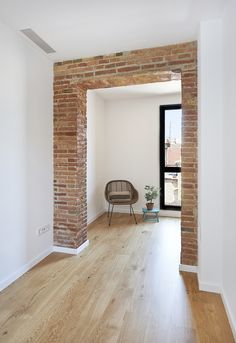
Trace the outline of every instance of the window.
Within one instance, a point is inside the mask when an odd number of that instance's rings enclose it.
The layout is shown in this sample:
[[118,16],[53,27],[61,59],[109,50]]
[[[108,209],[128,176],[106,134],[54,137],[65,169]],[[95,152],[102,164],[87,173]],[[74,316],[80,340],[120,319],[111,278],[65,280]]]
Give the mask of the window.
[[161,209],[177,210],[181,210],[181,131],[182,111],[180,103],[175,105],[164,105],[160,106],[160,188],[161,186],[160,205]]

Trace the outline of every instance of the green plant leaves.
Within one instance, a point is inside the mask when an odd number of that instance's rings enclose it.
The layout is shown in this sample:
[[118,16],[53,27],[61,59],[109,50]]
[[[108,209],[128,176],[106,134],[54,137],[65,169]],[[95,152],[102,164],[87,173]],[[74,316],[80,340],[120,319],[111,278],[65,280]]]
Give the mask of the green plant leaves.
[[160,189],[158,188],[160,187],[147,185],[143,188],[146,190],[145,197],[145,199],[149,202],[151,202],[158,197]]

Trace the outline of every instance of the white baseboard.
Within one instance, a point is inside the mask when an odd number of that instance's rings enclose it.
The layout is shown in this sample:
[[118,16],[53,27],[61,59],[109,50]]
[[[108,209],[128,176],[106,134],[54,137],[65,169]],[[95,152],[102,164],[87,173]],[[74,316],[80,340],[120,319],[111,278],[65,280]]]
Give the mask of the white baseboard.
[[8,278],[2,281],[0,281],[0,292],[11,284],[28,271],[46,257],[54,251],[52,250],[54,249],[50,248],[44,251],[36,257],[24,265],[15,272],[11,274]]
[[[124,206],[115,205],[113,211],[115,213],[122,213],[127,214],[127,213],[129,214],[130,213],[130,209],[129,205],[122,205]],[[142,214],[142,211],[136,210],[134,208],[134,213],[137,214]],[[108,209],[106,209],[105,211],[106,213]]]
[[179,271],[187,272],[196,273],[198,272],[198,267],[196,266],[188,265],[180,264],[179,267]]
[[106,211],[107,210],[103,209],[90,219],[88,220],[87,225],[89,225],[90,224],[106,212]]
[[[160,210],[159,215],[161,217],[166,217],[181,218],[181,211],[176,211],[164,210]],[[115,213],[130,213],[130,209],[128,205],[124,206],[115,205],[113,211]],[[139,210],[135,210],[134,208],[134,213],[136,214],[140,214],[142,215],[143,213],[141,209]],[[100,214],[102,214],[105,212],[107,212],[107,209],[105,209],[103,213]],[[142,206],[145,207],[145,206],[146,205]],[[99,216],[100,215],[96,216],[99,217]],[[94,221],[96,219],[95,217]]]
[[222,289],[221,295],[222,299],[227,315],[230,325],[234,338],[234,339],[236,343],[236,321],[234,317],[230,305],[229,307],[229,303],[225,295],[224,289],[223,291]]
[[160,210],[159,215],[161,217],[170,217],[177,218],[181,218],[181,211],[177,211],[165,210]]
[[203,282],[198,278],[199,290],[202,291],[214,293],[220,294],[221,292],[221,286],[216,284],[212,284]]
[[235,342],[236,342],[236,320],[233,315],[233,313],[226,296],[224,290],[220,285],[215,284],[211,284],[203,282],[198,277],[199,289],[200,291],[204,291],[214,293],[220,294],[222,299],[222,300],[229,322]]
[[82,245],[77,248],[71,248],[56,246],[53,247],[53,251],[56,252],[70,254],[77,255],[83,251],[89,244],[89,240],[85,241]]

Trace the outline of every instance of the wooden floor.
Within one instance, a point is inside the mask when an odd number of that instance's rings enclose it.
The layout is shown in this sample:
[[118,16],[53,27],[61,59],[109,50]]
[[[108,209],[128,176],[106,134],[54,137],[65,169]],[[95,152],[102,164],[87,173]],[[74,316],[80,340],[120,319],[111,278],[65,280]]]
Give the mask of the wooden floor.
[[179,256],[179,219],[161,218],[160,223],[143,223],[140,216],[138,225],[134,225],[131,218],[127,215],[114,214],[112,226],[107,227],[107,218],[103,216],[93,224],[89,231],[90,246],[81,254],[76,256],[54,253],[6,289],[0,295],[0,342],[65,343],[184,343],[229,343],[234,342],[220,296],[198,291],[197,282],[195,274],[178,272]]

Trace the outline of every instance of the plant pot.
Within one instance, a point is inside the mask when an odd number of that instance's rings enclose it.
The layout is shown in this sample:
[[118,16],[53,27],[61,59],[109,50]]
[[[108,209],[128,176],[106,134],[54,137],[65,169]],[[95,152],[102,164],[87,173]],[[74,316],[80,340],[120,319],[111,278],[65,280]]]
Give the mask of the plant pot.
[[148,203],[146,203],[147,210],[153,210],[154,204],[155,203],[150,202]]

